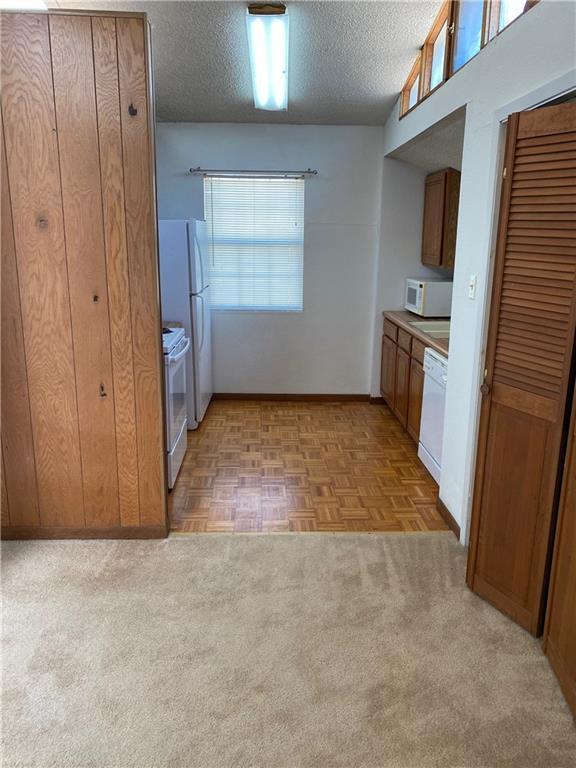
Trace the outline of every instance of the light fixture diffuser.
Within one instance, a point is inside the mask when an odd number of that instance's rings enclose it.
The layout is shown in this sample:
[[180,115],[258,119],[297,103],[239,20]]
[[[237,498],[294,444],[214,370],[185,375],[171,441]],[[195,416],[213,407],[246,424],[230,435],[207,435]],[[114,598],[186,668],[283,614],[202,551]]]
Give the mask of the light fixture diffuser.
[[288,102],[288,54],[289,20],[288,13],[284,7],[279,7],[277,12],[258,13],[258,8],[247,9],[246,19],[255,108],[265,110],[286,110]]

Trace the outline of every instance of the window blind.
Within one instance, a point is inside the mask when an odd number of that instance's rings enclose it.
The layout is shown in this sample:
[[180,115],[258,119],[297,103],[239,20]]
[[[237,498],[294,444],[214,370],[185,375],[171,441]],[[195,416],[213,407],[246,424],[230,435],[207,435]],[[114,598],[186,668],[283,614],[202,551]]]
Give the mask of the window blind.
[[303,307],[304,185],[304,179],[282,178],[205,177],[204,182],[205,211],[208,226],[211,298],[212,307],[218,309],[301,311]]

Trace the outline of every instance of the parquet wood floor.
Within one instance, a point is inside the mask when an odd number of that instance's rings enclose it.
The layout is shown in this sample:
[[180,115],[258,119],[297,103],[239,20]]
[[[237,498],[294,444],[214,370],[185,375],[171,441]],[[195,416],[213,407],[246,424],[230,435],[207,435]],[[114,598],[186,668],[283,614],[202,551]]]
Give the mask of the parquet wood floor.
[[367,403],[299,403],[215,400],[199,429],[188,433],[188,451],[176,485],[169,497],[172,530],[182,532],[346,532],[431,531],[448,529],[436,509],[437,486],[418,459],[415,445],[386,407]]

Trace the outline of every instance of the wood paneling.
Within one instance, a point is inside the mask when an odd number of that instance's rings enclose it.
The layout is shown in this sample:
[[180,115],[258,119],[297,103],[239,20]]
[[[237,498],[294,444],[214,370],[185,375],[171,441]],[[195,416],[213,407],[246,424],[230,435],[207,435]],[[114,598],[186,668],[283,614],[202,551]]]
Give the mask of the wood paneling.
[[[32,431],[18,280],[7,170],[3,135],[0,135],[1,153],[1,246],[2,250],[1,271],[1,354],[2,358],[1,377],[2,405],[1,419],[2,425],[2,478],[3,500],[6,513],[10,507],[10,513],[3,517],[3,524],[9,524],[10,515],[15,524],[35,526],[40,524]],[[9,489],[6,480],[7,471],[9,476]]]
[[144,26],[138,19],[117,18],[116,22],[118,45],[118,59],[127,235],[127,245],[131,284],[131,302],[138,454],[141,525],[160,525],[166,516],[164,489],[165,485],[160,364],[161,358],[156,235],[154,223],[155,212],[151,181],[152,177],[151,154],[153,148],[149,131]]
[[0,511],[0,520],[2,526],[10,526],[10,515],[6,484],[6,475],[3,451],[2,450],[1,461],[1,488]]
[[153,127],[145,19],[141,15],[53,12],[46,14],[2,14],[2,112],[6,161],[2,158],[2,312],[3,520],[6,537],[134,537],[164,535],[166,527],[165,455],[162,404],[163,392],[153,170]]
[[99,149],[97,126],[92,48],[91,21],[88,16],[57,15],[50,18],[50,30],[54,88],[60,159],[60,166],[76,375],[86,527],[111,526],[119,524],[118,505],[118,483],[106,268],[104,248]]
[[116,22],[114,18],[102,16],[92,18],[92,28],[100,155],[100,162],[110,321],[110,329],[113,370],[118,472],[120,520],[123,526],[139,525],[138,451],[137,445],[132,342],[130,281],[126,240],[126,225],[124,207],[124,176],[122,162],[122,147],[116,38]]
[[74,362],[58,156],[58,146],[53,95],[48,16],[44,14],[2,14],[2,110],[17,263],[36,467],[41,525],[84,526],[84,516]]
[[576,719],[576,390],[575,390],[568,448],[563,476],[563,484],[557,530],[545,636],[545,649],[573,713]]
[[[576,317],[576,251],[571,243],[576,235],[576,216],[557,219],[559,213],[565,213],[576,186],[576,141],[570,142],[566,124],[576,125],[576,105],[563,105],[569,120],[554,107],[511,116],[509,121],[497,249],[480,433],[468,577],[471,587],[536,635],[541,631],[549,548],[552,535],[565,410],[574,348]],[[539,156],[559,143],[570,143],[572,148],[560,162],[563,169],[571,172],[571,186],[557,185],[556,163],[540,163]],[[547,229],[527,226],[523,215],[537,213]],[[536,172],[532,195],[519,185],[528,173]],[[526,148],[535,146],[536,139],[541,150],[527,162]]]

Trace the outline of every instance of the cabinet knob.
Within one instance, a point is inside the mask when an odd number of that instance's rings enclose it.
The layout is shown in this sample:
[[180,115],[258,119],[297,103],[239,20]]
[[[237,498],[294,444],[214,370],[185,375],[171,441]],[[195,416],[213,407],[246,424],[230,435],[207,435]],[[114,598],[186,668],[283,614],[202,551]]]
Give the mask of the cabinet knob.
[[107,397],[107,393],[105,389],[105,387],[103,383],[101,383],[99,389],[99,395],[102,399],[103,398]]
[[485,382],[481,385],[480,389],[481,393],[485,396],[487,395],[491,392],[491,388],[489,384]]

